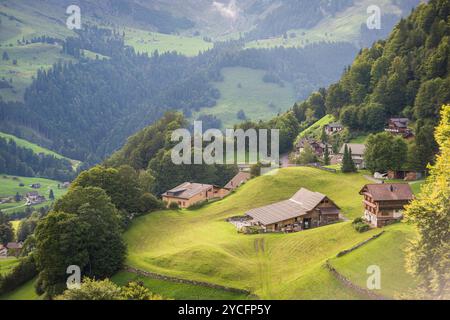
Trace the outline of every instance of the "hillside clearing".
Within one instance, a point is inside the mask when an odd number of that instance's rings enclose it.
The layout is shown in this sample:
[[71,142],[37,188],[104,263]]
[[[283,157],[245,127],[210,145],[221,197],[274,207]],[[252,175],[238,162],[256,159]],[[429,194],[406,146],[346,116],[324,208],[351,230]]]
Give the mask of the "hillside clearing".
[[133,47],[138,52],[152,54],[156,51],[161,54],[163,53],[176,51],[177,53],[189,56],[194,56],[213,47],[213,43],[207,42],[199,37],[190,37],[177,35],[165,34],[143,30],[130,28],[125,28],[125,44]]
[[0,276],[3,275],[5,275],[11,271],[19,262],[19,260],[15,258],[0,258]]
[[[378,231],[374,230],[364,234],[360,234],[354,231],[349,222],[340,223],[294,234],[273,234],[246,236],[237,233],[235,228],[224,220],[228,217],[242,214],[248,209],[271,203],[288,198],[302,186],[326,194],[338,204],[349,218],[360,216],[362,208],[358,190],[368,181],[362,176],[358,174],[347,175],[330,173],[311,168],[288,168],[280,170],[274,175],[264,176],[250,181],[229,197],[194,211],[160,211],[136,219],[125,235],[129,250],[127,264],[140,269],[182,278],[208,282],[249,290],[264,299],[300,299],[317,298],[332,299],[336,298],[351,299],[359,298],[357,294],[345,288],[337,281],[332,280],[323,267],[324,262],[338,252],[368,238]],[[316,273],[320,278],[311,276]]]
[[39,154],[51,155],[58,159],[65,159],[71,162],[75,171],[77,168],[81,163],[79,160],[74,160],[63,156],[57,153],[46,148],[40,146],[36,144],[7,133],[0,132],[0,138],[3,138],[7,140],[13,140],[16,144],[18,146],[24,148],[31,149],[34,153]]
[[287,83],[282,87],[278,84],[264,82],[263,77],[266,72],[261,70],[239,67],[222,68],[223,81],[214,83],[214,85],[222,94],[215,107],[202,109],[194,114],[192,118],[196,119],[199,115],[204,114],[214,115],[221,120],[225,128],[232,128],[234,124],[242,122],[242,119],[238,119],[237,114],[242,109],[249,120],[267,120],[275,116],[279,113],[288,110],[296,101],[294,90],[291,84]]

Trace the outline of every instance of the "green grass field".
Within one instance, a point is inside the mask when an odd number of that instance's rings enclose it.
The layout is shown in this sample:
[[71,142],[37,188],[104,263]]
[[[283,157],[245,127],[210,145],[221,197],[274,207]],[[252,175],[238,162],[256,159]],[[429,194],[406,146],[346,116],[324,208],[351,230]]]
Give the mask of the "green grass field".
[[375,265],[380,267],[381,275],[381,290],[376,290],[377,293],[390,298],[400,298],[400,295],[407,295],[408,291],[417,287],[417,283],[406,271],[405,266],[404,251],[407,243],[413,239],[415,235],[413,227],[404,223],[400,223],[385,228],[385,233],[381,237],[346,255],[339,258],[334,258],[330,262],[338,271],[354,283],[363,288],[367,287],[366,282],[368,277],[367,270],[369,266]]
[[[34,77],[39,69],[47,69],[51,68],[53,64],[59,61],[75,61],[72,57],[61,54],[61,47],[57,45],[34,43],[35,44],[23,45],[17,45],[0,48],[0,53],[7,52],[10,58],[8,61],[0,60],[0,79],[4,79],[7,81],[13,81],[10,83],[13,88],[0,89],[0,94],[4,100],[22,101],[25,89],[31,84],[33,75]],[[13,65],[13,60],[17,60],[17,65]]]
[[0,275],[4,275],[10,272],[19,262],[19,260],[15,258],[0,258]]
[[207,114],[214,115],[222,120],[224,128],[232,128],[234,124],[241,122],[237,117],[238,111],[242,109],[245,113],[247,118],[251,120],[266,120],[274,117],[280,112],[288,110],[296,102],[294,91],[291,85],[287,83],[282,88],[278,84],[270,83],[265,83],[262,79],[266,71],[239,67],[223,68],[222,73],[224,78],[223,82],[214,83],[214,86],[221,92],[221,97],[218,101],[216,106],[212,108],[205,108],[193,114],[194,120],[201,114]]
[[264,299],[356,299],[361,297],[343,286],[330,275],[323,267],[324,262],[340,251],[350,247],[380,231],[374,230],[364,234],[355,233],[349,221],[290,235],[274,234],[247,236],[238,234],[234,226],[224,221],[227,217],[243,214],[246,210],[289,198],[302,186],[326,194],[340,206],[344,214],[350,219],[361,215],[362,209],[361,201],[358,191],[368,181],[360,174],[343,175],[330,173],[311,168],[290,168],[279,170],[277,174],[260,177],[248,182],[235,193],[223,200],[194,211],[166,211],[156,212],[136,219],[125,235],[129,250],[127,263],[138,268],[177,277],[215,283],[249,290]]
[[152,293],[161,295],[162,297],[167,299],[184,300],[244,300],[249,298],[246,295],[234,293],[202,286],[181,283],[177,283],[168,281],[152,279],[147,277],[139,276],[135,274],[127,272],[120,272],[111,279],[117,284],[122,286],[127,284],[130,281],[138,281],[143,282],[144,286],[148,288]]
[[160,53],[170,52],[174,51],[187,56],[194,56],[213,47],[213,43],[207,42],[199,37],[192,37],[177,35],[165,34],[130,28],[125,28],[125,44],[133,47],[138,52],[144,53],[145,52],[151,54],[156,50]]
[[[4,175],[0,175],[0,197],[3,198],[13,196],[18,192],[20,195],[24,195],[28,192],[37,191],[42,195],[46,197],[48,201],[36,206],[32,208],[38,208],[53,203],[48,199],[50,188],[54,191],[55,199],[57,199],[67,192],[67,189],[58,189],[58,181],[40,178],[18,177],[16,181],[13,176]],[[12,212],[25,210],[26,206],[24,201],[17,203],[13,201],[12,203],[8,203],[0,204],[0,210],[7,214]],[[32,189],[29,185],[34,183],[41,183],[41,189]],[[19,186],[20,182],[24,184],[24,188]]]
[[41,298],[35,291],[35,285],[36,279],[32,280],[31,280],[25,284],[14,290],[4,295],[0,296],[0,300],[40,300]]
[[74,169],[75,170],[82,163],[78,160],[74,160],[63,156],[57,153],[46,148],[40,146],[36,144],[23,139],[17,137],[13,135],[0,132],[0,138],[3,138],[9,140],[14,140],[17,145],[18,146],[24,148],[31,149],[34,153],[39,154],[41,153],[47,155],[51,155],[59,159],[65,159],[70,161],[71,162]]
[[309,127],[304,130],[298,135],[297,139],[298,139],[309,136],[320,138],[320,137],[322,133],[322,128],[326,125],[334,121],[335,121],[334,117],[331,115],[326,115],[317,121]]

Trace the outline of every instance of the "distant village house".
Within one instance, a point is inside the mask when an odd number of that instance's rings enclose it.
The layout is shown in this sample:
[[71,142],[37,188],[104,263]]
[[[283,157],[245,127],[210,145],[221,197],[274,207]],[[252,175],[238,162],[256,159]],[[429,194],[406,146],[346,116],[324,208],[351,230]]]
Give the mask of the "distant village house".
[[425,175],[424,172],[420,171],[412,170],[389,170],[387,174],[387,178],[392,180],[393,179],[397,179],[407,181],[414,181],[422,179]]
[[219,187],[214,185],[186,182],[162,194],[162,198],[167,204],[169,207],[172,203],[176,203],[180,208],[187,208],[195,204],[203,202],[208,200],[215,199],[220,199],[224,197],[229,194],[230,190],[225,188]]
[[325,144],[313,138],[302,138],[297,142],[296,147],[296,154],[298,155],[305,151],[306,146],[310,146],[314,152],[314,153],[318,158],[322,158],[324,155],[326,147],[327,149],[328,147],[329,154],[333,154],[332,147],[333,146]]
[[413,137],[413,133],[411,129],[408,128],[409,123],[409,119],[407,118],[391,118],[392,119],[389,119],[388,127],[384,130],[387,132],[398,135],[402,135],[404,138],[408,138]]
[[252,218],[251,223],[253,225],[262,227],[267,232],[295,232],[322,226],[339,221],[340,209],[333,201],[323,194],[302,188],[290,199],[259,208],[253,209],[247,212],[246,215]]
[[251,179],[251,174],[247,172],[240,172],[235,176],[226,184],[224,188],[230,190],[234,190],[236,189],[246,182]]
[[342,124],[335,122],[328,124],[324,126],[325,132],[328,135],[333,135],[333,134],[341,132],[344,128]]
[[21,242],[11,242],[6,245],[7,251],[7,256],[19,256],[23,248],[23,243]]
[[367,184],[361,189],[360,194],[364,196],[363,202],[364,206],[364,219],[374,227],[382,227],[394,222],[402,219],[404,207],[414,198],[410,185],[405,183],[391,183],[393,184],[384,183],[382,184]]
[[38,192],[32,191],[34,192],[28,192],[25,196],[26,200],[26,204],[27,206],[36,205],[42,203],[46,201],[46,199],[45,197],[40,195]]
[[8,257],[8,249],[4,246],[1,244],[0,245],[0,258],[4,258]]
[[365,169],[366,167],[365,161],[364,159],[364,155],[366,147],[364,144],[353,144],[349,143],[349,144],[345,144],[342,147],[339,152],[338,158],[338,162],[342,162],[343,157],[346,145],[347,145],[350,151],[351,148],[353,162],[354,162],[356,167],[359,169]]

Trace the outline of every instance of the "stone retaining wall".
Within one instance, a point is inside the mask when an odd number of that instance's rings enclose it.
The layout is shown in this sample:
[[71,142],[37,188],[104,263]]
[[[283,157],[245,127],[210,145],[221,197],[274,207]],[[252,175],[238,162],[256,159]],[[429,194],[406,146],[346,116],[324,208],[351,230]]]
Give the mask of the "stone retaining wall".
[[129,266],[125,266],[125,271],[150,278],[161,280],[169,281],[177,283],[189,284],[193,285],[202,286],[206,287],[240,294],[244,294],[250,297],[255,299],[259,299],[258,297],[247,290],[230,287],[199,281],[183,279],[159,274],[138,269]]
[[330,264],[328,260],[327,260],[325,264],[326,269],[331,272],[334,277],[345,286],[358,293],[366,296],[370,299],[379,300],[390,300],[390,299],[381,295],[376,293],[372,290],[362,288],[352,282],[340,273]]
[[361,242],[349,249],[345,250],[342,251],[337,254],[336,257],[340,257],[345,255],[357,249],[371,241],[380,237],[385,231],[383,229],[383,231],[377,234],[366,240]]

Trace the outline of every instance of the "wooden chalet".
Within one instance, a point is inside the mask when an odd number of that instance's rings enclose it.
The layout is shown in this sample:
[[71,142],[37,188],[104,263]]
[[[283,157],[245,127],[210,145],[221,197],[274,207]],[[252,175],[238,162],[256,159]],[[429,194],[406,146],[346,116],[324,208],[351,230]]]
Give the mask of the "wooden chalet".
[[187,182],[186,182],[162,194],[162,199],[166,202],[169,207],[171,203],[177,203],[180,208],[187,208],[195,204],[203,202],[209,200],[213,199],[222,198],[226,196],[231,190],[213,185]]
[[333,134],[341,132],[344,128],[342,124],[335,122],[331,123],[330,123],[324,126],[325,132],[328,135],[333,135]]
[[333,201],[323,194],[302,188],[290,199],[259,208],[253,209],[247,212],[246,215],[252,218],[251,223],[254,225],[261,226],[266,232],[294,232],[318,227],[339,221],[340,209]]
[[240,172],[235,176],[226,184],[224,188],[230,190],[234,190],[236,189],[246,182],[251,179],[251,174],[247,172]]
[[402,135],[404,138],[408,138],[413,137],[413,135],[412,130],[408,128],[409,123],[409,119],[407,118],[391,118],[389,120],[387,128],[384,130],[387,132],[398,135]]
[[364,196],[363,202],[364,208],[364,219],[374,227],[382,227],[394,222],[402,219],[404,207],[414,198],[410,185],[405,183],[384,183],[380,184],[367,184],[361,189],[360,194]]
[[307,145],[311,147],[314,152],[316,156],[320,158],[324,156],[325,150],[327,147],[330,155],[333,154],[331,145],[329,145],[322,143],[322,142],[312,138],[301,138],[297,143],[295,147],[297,155],[303,152],[304,152],[305,148]]

